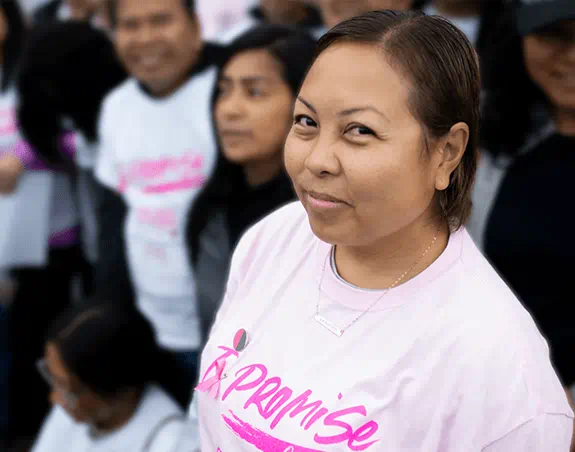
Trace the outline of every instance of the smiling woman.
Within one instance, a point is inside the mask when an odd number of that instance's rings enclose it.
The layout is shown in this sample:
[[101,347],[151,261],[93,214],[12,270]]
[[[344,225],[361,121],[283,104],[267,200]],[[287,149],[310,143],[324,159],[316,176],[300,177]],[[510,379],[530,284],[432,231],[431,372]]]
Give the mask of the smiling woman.
[[[460,30],[444,18],[379,10],[339,24],[319,41],[315,60],[299,92],[285,150],[286,166],[300,200],[275,212],[246,232],[233,257],[226,294],[202,357],[201,380],[196,392],[203,450],[259,450],[392,451],[403,450],[449,452],[568,451],[574,415],[549,360],[547,346],[529,315],[487,262],[462,226],[470,212],[470,191],[476,166],[480,86],[478,60],[471,44]],[[239,331],[246,332],[247,341],[240,351],[232,346]]]

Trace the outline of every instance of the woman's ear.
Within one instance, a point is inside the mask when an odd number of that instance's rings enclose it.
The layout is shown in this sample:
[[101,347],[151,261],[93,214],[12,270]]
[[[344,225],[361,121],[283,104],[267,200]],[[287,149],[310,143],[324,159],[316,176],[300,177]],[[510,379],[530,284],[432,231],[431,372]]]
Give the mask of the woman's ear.
[[469,128],[467,124],[460,122],[452,126],[447,136],[442,140],[442,146],[438,151],[442,157],[436,174],[435,187],[437,190],[442,191],[448,188],[450,183],[451,175],[458,166],[465,152],[469,138]]

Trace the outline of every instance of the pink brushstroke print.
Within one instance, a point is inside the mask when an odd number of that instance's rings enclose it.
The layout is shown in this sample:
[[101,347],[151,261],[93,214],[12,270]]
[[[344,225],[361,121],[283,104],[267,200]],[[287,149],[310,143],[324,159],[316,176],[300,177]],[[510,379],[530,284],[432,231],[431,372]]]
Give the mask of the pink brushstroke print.
[[260,430],[253,427],[239,418],[230,410],[233,420],[224,415],[222,417],[227,426],[241,439],[256,447],[259,450],[263,452],[322,452],[321,450],[306,448],[280,440]]

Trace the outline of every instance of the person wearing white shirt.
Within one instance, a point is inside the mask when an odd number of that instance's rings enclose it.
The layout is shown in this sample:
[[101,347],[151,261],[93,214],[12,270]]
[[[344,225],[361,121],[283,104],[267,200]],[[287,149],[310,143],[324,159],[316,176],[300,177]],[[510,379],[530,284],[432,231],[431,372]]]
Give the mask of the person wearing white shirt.
[[177,361],[188,373],[191,388],[196,377],[197,356],[201,341],[200,321],[195,294],[195,283],[185,244],[185,228],[187,212],[213,170],[216,157],[216,146],[211,117],[211,99],[216,77],[215,63],[219,55],[217,47],[203,44],[193,0],[120,0],[111,2],[111,15],[116,51],[131,77],[106,97],[100,119],[100,146],[95,175],[101,183],[121,196],[127,205],[125,234],[127,263],[135,290],[137,306],[153,324],[160,345],[171,352]]
[[406,11],[412,6],[413,0],[315,0],[319,7],[325,24],[328,30],[343,21],[362,14],[369,11],[388,9]]
[[268,24],[300,27],[307,31],[315,37],[319,37],[324,31],[322,19],[318,9],[308,1],[304,0],[260,0],[258,5],[250,9],[248,18],[220,35],[213,38],[214,42],[224,44],[228,44],[241,35],[258,24]]
[[[37,363],[38,370],[51,388],[50,398],[54,406],[47,418],[31,452],[106,452],[113,451],[148,452],[170,452],[180,439],[187,424],[183,408],[175,402],[172,394],[178,386],[179,371],[172,367],[173,362],[156,345],[152,327],[137,310],[119,307],[108,302],[74,309],[65,313],[53,326],[47,337],[44,358]],[[186,448],[193,449],[196,439],[190,438]]]

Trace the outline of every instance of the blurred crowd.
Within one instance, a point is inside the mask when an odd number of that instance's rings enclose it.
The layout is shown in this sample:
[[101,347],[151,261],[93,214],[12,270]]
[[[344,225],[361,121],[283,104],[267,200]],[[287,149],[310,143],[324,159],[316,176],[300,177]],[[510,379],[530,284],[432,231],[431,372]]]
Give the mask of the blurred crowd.
[[170,451],[183,424],[198,376],[198,360],[223,297],[231,256],[240,238],[251,225],[279,207],[297,199],[283,165],[283,142],[293,123],[292,108],[301,83],[314,56],[316,41],[330,28],[351,17],[377,9],[416,10],[448,18],[464,32],[478,53],[482,75],[481,157],[474,190],[474,208],[467,228],[482,251],[531,313],[550,346],[552,361],[569,396],[575,385],[575,321],[569,307],[575,246],[569,239],[572,226],[565,219],[575,191],[569,180],[575,173],[575,0],[47,0],[35,2],[0,0],[0,450],[43,452],[73,450]]

